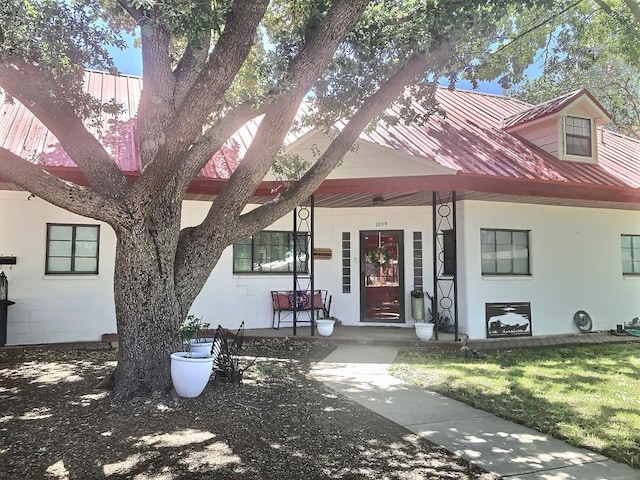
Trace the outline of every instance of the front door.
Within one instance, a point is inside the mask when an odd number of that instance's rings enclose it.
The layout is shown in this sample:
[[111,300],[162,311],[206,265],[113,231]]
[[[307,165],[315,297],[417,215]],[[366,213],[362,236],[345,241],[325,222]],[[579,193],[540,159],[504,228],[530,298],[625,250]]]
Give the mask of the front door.
[[403,231],[361,231],[360,236],[360,284],[361,322],[404,322],[403,267]]

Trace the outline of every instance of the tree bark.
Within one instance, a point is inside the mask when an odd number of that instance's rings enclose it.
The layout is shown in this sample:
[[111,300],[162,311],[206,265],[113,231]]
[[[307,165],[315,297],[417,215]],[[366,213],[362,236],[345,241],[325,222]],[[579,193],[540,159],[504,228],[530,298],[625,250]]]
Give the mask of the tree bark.
[[154,213],[153,218],[146,222],[137,222],[132,231],[117,231],[116,264],[114,290],[117,325],[119,336],[118,364],[114,392],[116,399],[126,399],[135,396],[146,396],[154,392],[166,392],[171,388],[170,367],[170,354],[181,349],[176,332],[186,313],[177,300],[174,278],[174,260],[180,221],[179,213],[162,210]]

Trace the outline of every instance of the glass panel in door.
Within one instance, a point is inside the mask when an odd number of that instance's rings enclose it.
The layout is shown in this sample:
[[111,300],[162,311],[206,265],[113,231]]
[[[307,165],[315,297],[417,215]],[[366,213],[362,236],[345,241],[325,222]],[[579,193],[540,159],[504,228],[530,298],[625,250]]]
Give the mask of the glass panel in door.
[[376,322],[403,322],[404,295],[402,294],[403,264],[403,231],[367,231],[360,233],[361,283],[361,320]]

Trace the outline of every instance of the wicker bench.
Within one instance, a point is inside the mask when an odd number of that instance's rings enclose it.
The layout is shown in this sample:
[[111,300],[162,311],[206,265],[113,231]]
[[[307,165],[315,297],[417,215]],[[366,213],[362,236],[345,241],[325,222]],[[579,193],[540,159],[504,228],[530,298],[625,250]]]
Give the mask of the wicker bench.
[[332,296],[328,296],[327,290],[315,290],[313,297],[310,291],[297,291],[295,296],[291,289],[286,291],[271,291],[273,313],[272,322],[272,328],[279,329],[281,321],[291,314],[291,322],[293,323],[294,304],[296,312],[308,312],[308,320],[297,320],[310,323],[313,315],[317,319],[329,317]]

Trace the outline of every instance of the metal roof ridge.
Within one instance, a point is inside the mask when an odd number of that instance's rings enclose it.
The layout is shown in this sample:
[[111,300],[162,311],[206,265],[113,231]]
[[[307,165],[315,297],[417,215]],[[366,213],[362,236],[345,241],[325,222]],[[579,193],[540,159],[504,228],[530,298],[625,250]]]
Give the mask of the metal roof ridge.
[[610,134],[615,136],[626,140],[630,140],[633,142],[640,144],[640,138],[637,138],[627,135],[608,129],[601,125],[596,127],[597,129],[598,130],[607,134]]
[[510,119],[520,116],[530,111],[541,109],[545,106],[556,102],[560,102],[559,105],[564,105],[564,103],[568,101],[568,99],[572,98],[584,90],[587,90],[584,88],[580,88],[582,89],[575,90],[553,98],[538,104],[532,105],[528,109],[523,110],[504,118],[505,123]]
[[532,106],[532,104],[516,98],[507,96],[507,95],[489,92],[483,92],[478,90],[472,89],[460,88],[454,87],[453,89],[446,86],[441,85],[437,85],[437,88],[440,89],[452,92],[460,92],[489,97],[497,98],[509,101],[520,103],[524,105]]
[[143,80],[143,76],[141,75],[137,75],[118,72],[114,73],[90,68],[84,68],[84,73],[99,74],[106,75],[116,77],[128,77],[130,78]]
[[516,113],[502,119],[502,128],[509,130],[550,116],[555,115],[585,95],[610,121],[612,116],[593,95],[585,86],[581,88],[567,93],[538,104],[530,108]]

